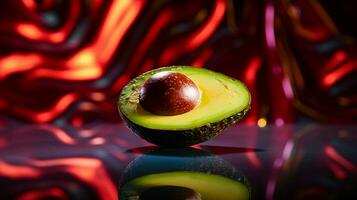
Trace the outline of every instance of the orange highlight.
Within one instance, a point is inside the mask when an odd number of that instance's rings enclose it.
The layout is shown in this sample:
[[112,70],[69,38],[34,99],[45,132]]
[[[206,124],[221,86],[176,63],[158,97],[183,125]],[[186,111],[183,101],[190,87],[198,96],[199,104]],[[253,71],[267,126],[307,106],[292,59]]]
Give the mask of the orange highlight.
[[224,15],[226,9],[226,5],[225,1],[221,0],[217,0],[216,3],[213,13],[211,16],[203,26],[191,36],[190,40],[188,43],[189,49],[194,49],[196,48],[209,38],[217,28],[221,21]]
[[13,107],[14,112],[21,113],[22,115],[39,123],[45,123],[50,121],[57,117],[60,114],[69,106],[75,101],[76,101],[78,97],[77,95],[73,93],[69,93],[69,94],[62,96],[55,104],[51,109],[46,111],[40,112],[39,113],[34,111],[25,109],[20,107]]
[[36,67],[43,61],[43,59],[40,55],[36,54],[23,54],[15,53],[3,58],[0,58],[0,79],[4,79],[8,76],[14,73],[26,71],[32,69]]
[[55,79],[66,80],[80,81],[83,80],[93,80],[98,78],[102,75],[103,71],[99,67],[95,66],[88,66],[87,68],[83,68],[71,70],[65,70],[59,71],[61,70],[45,69],[38,69],[31,74],[29,76],[30,79],[45,78]]
[[70,144],[71,145],[76,143],[75,139],[74,139],[67,134],[66,132],[61,129],[56,127],[57,126],[49,126],[45,125],[41,127],[41,128],[49,130],[49,132],[55,136],[58,140],[66,144]]
[[0,161],[0,175],[4,177],[7,177],[15,179],[26,178],[36,178],[40,176],[41,174],[42,173],[38,170],[31,167],[23,166],[18,166],[9,164],[3,161]]
[[34,0],[22,0],[23,4],[29,9],[31,10],[35,10],[37,8],[36,3]]
[[91,66],[95,65],[98,67],[95,57],[95,54],[92,48],[86,48],[73,55],[66,64],[70,68],[78,68]]
[[82,180],[91,186],[97,191],[101,199],[113,200],[117,200],[117,192],[115,184],[111,181],[110,176],[106,170],[103,164],[100,160],[92,158],[62,158],[64,159],[44,160],[46,161],[40,160],[32,160],[32,164],[38,167],[54,167],[63,166],[67,172],[78,178]]
[[138,15],[144,5],[144,1],[136,0],[134,1],[124,0],[122,1],[114,1],[109,11],[107,17],[106,15],[105,23],[99,34],[98,41],[94,45],[97,52],[99,56],[99,62],[102,64],[107,63],[121,42],[125,34]]
[[357,69],[357,62],[350,62],[342,65],[337,69],[333,71],[324,77],[323,81],[323,85],[325,88],[329,88],[330,87],[334,84],[344,76],[345,76],[352,71]]
[[16,29],[18,33],[22,35],[22,36],[32,40],[37,40],[44,39],[45,37],[44,33],[40,30],[39,31],[38,27],[32,24],[22,23],[18,23],[20,24],[17,24],[15,29]]
[[334,69],[340,65],[347,60],[347,55],[345,51],[339,50],[340,51],[336,51],[327,64],[323,69],[327,72]]
[[198,30],[194,32],[187,38],[176,42],[165,50],[162,55],[160,61],[160,65],[167,65],[175,59],[179,57],[184,53],[191,51],[197,48],[211,36],[218,27],[223,18],[226,8],[226,3],[222,0],[217,0],[213,12],[207,21]]
[[[80,2],[77,0],[70,4],[69,12],[68,14],[70,17],[70,19],[66,21],[64,25],[62,25],[61,29],[55,32],[51,32],[47,30],[39,28],[39,27],[33,24],[25,23],[19,23],[15,25],[15,30],[22,36],[28,39],[37,41],[53,43],[59,43],[63,42],[70,33],[71,31],[75,26],[79,18],[80,8]],[[35,9],[36,5],[36,2],[29,0],[23,0],[24,4],[31,9]],[[44,1],[44,6],[50,7],[49,6],[54,2],[50,1]]]
[[22,23],[20,23],[16,25],[15,30],[22,36],[31,40],[43,41],[47,42],[58,43],[63,42],[66,36],[65,32],[69,32],[71,27],[67,27],[70,26],[64,27],[66,31],[62,31],[54,33],[50,33],[42,30],[40,29],[36,26],[32,24]]

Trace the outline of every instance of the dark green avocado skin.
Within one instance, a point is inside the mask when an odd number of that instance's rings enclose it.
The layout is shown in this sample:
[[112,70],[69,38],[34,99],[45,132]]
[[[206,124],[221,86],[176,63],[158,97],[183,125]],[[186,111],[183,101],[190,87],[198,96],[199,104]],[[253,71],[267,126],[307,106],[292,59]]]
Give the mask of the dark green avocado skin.
[[127,118],[124,114],[120,113],[126,124],[128,128],[149,142],[155,144],[159,146],[168,147],[180,147],[189,146],[203,142],[208,140],[218,135],[222,131],[226,128],[243,118],[250,108],[251,107],[247,107],[246,109],[240,112],[222,120],[217,122],[212,123],[196,128],[188,130],[177,130],[179,131],[171,130],[158,130],[146,128],[134,123]]

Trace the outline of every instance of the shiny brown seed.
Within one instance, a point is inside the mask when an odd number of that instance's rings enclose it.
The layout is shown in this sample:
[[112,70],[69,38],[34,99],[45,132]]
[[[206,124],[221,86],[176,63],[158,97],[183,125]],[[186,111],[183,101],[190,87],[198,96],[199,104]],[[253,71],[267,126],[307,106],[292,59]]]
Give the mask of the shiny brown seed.
[[161,115],[176,115],[185,113],[191,110],[199,103],[200,99],[200,93],[198,88],[193,81],[183,74],[176,72],[169,72],[160,72],[155,74],[146,81],[140,91],[140,103],[144,109],[154,114]]

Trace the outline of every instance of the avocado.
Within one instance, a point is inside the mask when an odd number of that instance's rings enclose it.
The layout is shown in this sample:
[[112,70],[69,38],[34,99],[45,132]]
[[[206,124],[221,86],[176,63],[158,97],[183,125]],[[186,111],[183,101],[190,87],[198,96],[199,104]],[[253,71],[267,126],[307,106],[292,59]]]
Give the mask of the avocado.
[[[176,197],[181,196],[181,199],[200,199],[204,200],[219,199],[223,199],[228,200],[239,199],[243,200],[250,199],[250,187],[247,179],[244,174],[222,158],[207,151],[193,148],[185,147],[187,148],[162,148],[148,152],[131,162],[124,171],[120,182],[119,191],[119,199],[123,200],[134,199],[146,199],[145,197],[149,196],[153,197],[158,196],[162,197],[171,195]],[[170,200],[175,198],[166,198]]]
[[[206,141],[217,135],[224,129],[238,121],[246,114],[250,107],[251,97],[249,92],[245,85],[239,81],[225,75],[206,69],[187,66],[172,66],[155,69],[145,73],[137,77],[131,81],[123,88],[119,98],[118,106],[120,114],[128,127],[137,134],[151,143],[161,146],[171,147],[188,146]],[[189,94],[193,97],[186,102],[167,103],[167,98],[160,98],[160,90],[156,91],[156,95],[152,95],[151,99],[145,101],[142,94],[150,93],[150,89],[145,93],[146,85],[150,85],[150,78],[163,72],[168,73],[168,72],[179,73],[184,75],[194,82],[198,89],[199,96],[190,82],[190,90]],[[184,113],[170,115],[170,113],[178,113],[175,109],[169,110],[171,106],[182,105],[187,105]],[[157,113],[166,113],[164,114],[158,114],[149,109],[145,109],[156,103],[164,108]],[[168,91],[177,91],[176,84],[168,86]],[[175,78],[167,82],[183,82]],[[161,88],[161,85],[151,88]]]

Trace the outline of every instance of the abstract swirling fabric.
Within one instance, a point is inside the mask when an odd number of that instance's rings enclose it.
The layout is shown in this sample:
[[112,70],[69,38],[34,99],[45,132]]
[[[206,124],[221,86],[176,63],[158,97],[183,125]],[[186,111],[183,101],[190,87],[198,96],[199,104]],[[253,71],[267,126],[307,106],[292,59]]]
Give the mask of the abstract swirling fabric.
[[152,1],[144,0],[75,0],[71,1],[57,0],[12,0],[0,1],[0,117],[0,124],[7,124],[11,121],[81,125],[92,121],[119,121],[116,105],[117,97],[122,87],[135,76],[154,68],[171,65],[190,65],[209,68],[239,79],[246,83],[253,96],[252,109],[243,123],[263,125],[269,123],[280,125],[301,121],[314,120],[325,122],[357,122],[357,89],[356,31],[351,28],[355,22],[345,23],[348,18],[353,16],[353,6],[343,1],[336,7],[332,1],[274,0],[261,1],[205,0],[189,1],[157,0]]

